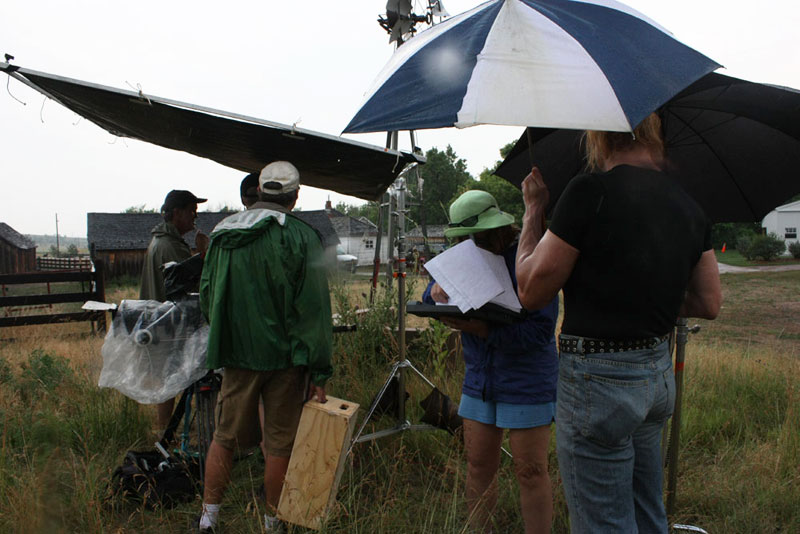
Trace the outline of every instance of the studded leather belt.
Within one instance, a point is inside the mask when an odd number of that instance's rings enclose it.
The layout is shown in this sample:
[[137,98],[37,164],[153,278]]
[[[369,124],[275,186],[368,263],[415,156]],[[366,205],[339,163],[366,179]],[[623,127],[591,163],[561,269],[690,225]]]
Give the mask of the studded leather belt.
[[635,339],[619,340],[590,338],[568,335],[559,335],[559,348],[560,352],[577,354],[610,353],[638,350],[645,350],[654,348],[669,338],[669,333],[663,336]]

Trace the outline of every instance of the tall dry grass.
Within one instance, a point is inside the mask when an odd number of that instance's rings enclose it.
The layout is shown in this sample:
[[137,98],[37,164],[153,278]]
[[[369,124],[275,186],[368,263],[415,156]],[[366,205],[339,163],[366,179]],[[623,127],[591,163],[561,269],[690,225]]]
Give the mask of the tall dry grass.
[[[697,524],[714,533],[800,532],[800,367],[797,322],[783,312],[800,302],[800,273],[776,276],[724,277],[726,306],[717,322],[701,321],[702,331],[691,337],[687,350],[676,521]],[[171,510],[149,510],[108,496],[106,486],[111,472],[129,448],[145,448],[152,440],[153,411],[110,391],[97,389],[102,338],[89,336],[87,323],[2,330],[0,357],[0,532],[184,532],[199,508],[199,499]],[[465,463],[460,437],[439,431],[409,432],[357,445],[348,461],[339,490],[337,506],[323,533],[461,533],[466,531],[463,489]],[[368,406],[383,382],[399,350],[393,338],[395,294],[384,288],[379,292],[371,314],[359,315],[354,311],[366,305],[367,285],[337,285],[332,299],[346,322],[359,321],[359,331],[335,336],[335,375],[328,388],[329,393]],[[263,505],[255,494],[264,467],[257,454],[237,462],[221,518],[226,532],[260,532]],[[430,379],[457,401],[464,364],[450,353],[446,331],[436,326],[408,345],[408,357]],[[495,532],[522,532],[512,462],[503,457],[499,475],[500,496],[495,517]],[[555,456],[551,446],[550,472],[555,488],[555,533],[569,532]],[[418,403],[429,391],[423,382],[412,377],[408,380],[408,418],[416,423],[423,413]],[[110,301],[136,297],[135,286],[109,289]],[[384,415],[367,426],[367,432],[392,426],[395,418]],[[422,280],[410,288],[414,297],[422,293]]]

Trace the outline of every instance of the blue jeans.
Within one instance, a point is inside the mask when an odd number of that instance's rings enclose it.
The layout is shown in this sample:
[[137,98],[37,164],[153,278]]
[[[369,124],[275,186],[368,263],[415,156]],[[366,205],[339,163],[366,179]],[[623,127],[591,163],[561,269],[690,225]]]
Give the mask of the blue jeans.
[[661,428],[672,413],[675,399],[675,382],[667,341],[652,349],[613,353],[578,354],[560,353],[556,419],[557,453],[573,534],[630,533],[666,533],[668,528],[663,500],[661,446]]

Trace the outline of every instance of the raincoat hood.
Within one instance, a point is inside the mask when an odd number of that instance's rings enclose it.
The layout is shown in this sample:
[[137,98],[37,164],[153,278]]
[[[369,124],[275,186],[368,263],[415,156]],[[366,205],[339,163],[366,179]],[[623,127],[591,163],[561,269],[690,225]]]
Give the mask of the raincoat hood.
[[235,249],[246,245],[258,238],[273,224],[285,225],[286,219],[286,214],[274,210],[258,208],[260,209],[250,209],[233,215],[223,220],[215,227],[210,236],[211,240],[218,246],[225,249]]

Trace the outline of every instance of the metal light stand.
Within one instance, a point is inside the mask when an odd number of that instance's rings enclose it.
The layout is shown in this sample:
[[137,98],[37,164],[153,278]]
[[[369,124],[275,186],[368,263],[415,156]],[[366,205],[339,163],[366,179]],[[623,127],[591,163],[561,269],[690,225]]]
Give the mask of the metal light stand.
[[[394,275],[398,282],[398,333],[399,361],[394,364],[387,379],[371,404],[367,413],[362,423],[351,442],[348,454],[356,443],[373,440],[408,430],[416,431],[438,429],[432,425],[424,424],[412,425],[406,418],[405,406],[406,398],[406,369],[410,369],[430,387],[435,388],[434,384],[423,375],[406,357],[405,324],[406,307],[405,290],[405,280],[406,276],[404,246],[405,236],[406,188],[404,175],[417,164],[413,164],[404,170],[394,184],[394,188],[397,198],[397,210],[395,214],[397,218],[397,271]],[[380,401],[386,393],[391,382],[396,376],[398,385],[397,392],[397,419],[394,427],[361,436],[362,432],[373,415]]]
[[[388,277],[386,284],[390,284],[393,277],[398,278],[398,333],[399,361],[394,364],[386,381],[372,403],[362,423],[351,442],[347,454],[351,452],[354,445],[364,441],[369,441],[408,430],[429,430],[438,428],[428,424],[412,425],[406,418],[405,408],[406,382],[405,370],[410,369],[434,390],[436,386],[406,359],[405,320],[406,310],[405,287],[405,249],[406,184],[404,176],[418,164],[412,164],[403,170],[393,186],[397,196],[396,212],[392,212],[392,194],[389,195],[388,223],[389,227],[390,251],[393,236],[392,229],[392,213],[397,216],[396,232],[397,252],[397,272]],[[398,382],[397,395],[397,421],[395,427],[361,436],[366,425],[372,417],[380,401],[386,393],[392,380],[396,377]],[[424,21],[434,26],[434,16],[442,17],[449,16],[439,0],[428,0],[426,19],[420,19],[409,12],[401,14],[410,18],[416,23]],[[398,131],[387,132],[386,148],[398,150]],[[414,131],[410,130],[410,136],[412,153],[417,149]],[[388,15],[386,19],[380,18],[379,23],[391,34],[393,29],[383,24],[388,21]],[[377,283],[377,264],[373,276],[373,287]],[[402,36],[397,42],[398,47],[403,44]],[[382,230],[379,226],[379,235]]]
[[675,364],[674,368],[675,378],[675,404],[673,414],[671,419],[666,459],[668,471],[667,482],[667,494],[666,511],[669,516],[673,515],[675,507],[678,465],[679,441],[682,407],[683,373],[686,349],[689,333],[696,333],[701,329],[698,325],[688,328],[688,320],[684,318],[679,318],[676,325],[675,338]]

